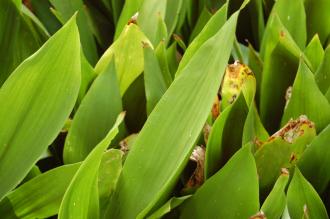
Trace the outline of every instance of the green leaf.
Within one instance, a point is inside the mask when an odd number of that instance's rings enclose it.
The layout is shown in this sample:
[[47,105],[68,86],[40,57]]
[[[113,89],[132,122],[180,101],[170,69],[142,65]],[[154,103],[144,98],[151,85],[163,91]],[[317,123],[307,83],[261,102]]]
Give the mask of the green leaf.
[[124,117],[124,113],[121,113],[118,117],[114,125],[103,140],[98,144],[82,163],[78,170],[74,176],[68,188],[65,193],[60,207],[59,214],[59,219],[76,218],[82,218],[80,219],[89,218],[99,218],[99,204],[97,188],[97,180],[98,172],[102,157],[102,155],[118,132],[118,127],[122,121]]
[[319,0],[316,5],[314,0],[306,0],[304,1],[305,5],[306,14],[307,20],[306,18],[308,40],[309,39],[310,39],[316,34],[318,34],[320,38],[321,43],[324,44],[328,37],[330,33],[330,21],[329,16],[330,6],[330,2],[327,0]]
[[157,1],[159,0],[144,0],[139,10],[139,14],[137,19],[137,23],[141,29],[145,34],[154,46],[158,45],[158,44],[161,39],[158,38],[157,33],[158,29],[162,27],[159,24],[159,20],[163,20],[165,19],[167,0]]
[[170,70],[169,61],[167,55],[167,51],[166,46],[164,41],[161,41],[155,50],[155,53],[158,60],[159,66],[161,70],[162,76],[168,88],[173,80],[172,77]]
[[93,66],[96,64],[98,57],[96,43],[92,34],[92,27],[88,24],[92,21],[90,21],[86,11],[85,6],[82,0],[71,0],[69,5],[66,0],[49,0],[55,8],[61,18],[60,21],[65,22],[77,11],[77,25],[79,30],[81,41],[82,49],[87,59]]
[[286,169],[284,169],[284,170],[277,180],[272,190],[264,202],[261,208],[261,210],[265,215],[268,218],[272,219],[281,218],[281,216],[285,208],[286,204],[286,199],[285,190],[289,180],[289,175]]
[[326,188],[330,180],[330,174],[329,169],[330,163],[330,152],[329,148],[330,136],[330,125],[328,125],[311,143],[307,148],[299,161],[298,165],[305,177],[312,183],[316,190],[322,193]]
[[305,47],[307,35],[306,24],[306,17],[304,5],[304,0],[295,0],[290,2],[290,4],[285,0],[277,0],[274,5],[272,11],[272,13],[276,13],[279,17],[281,21],[292,37],[298,46],[302,49],[306,48]]
[[303,61],[301,61],[299,67],[296,78],[294,82],[291,97],[285,110],[282,118],[281,125],[285,124],[291,118],[296,118],[302,115],[307,115],[308,118],[315,123],[318,132],[320,131],[330,123],[330,104],[322,93],[319,89],[314,79],[314,75],[309,69]]
[[150,43],[149,41],[141,31],[137,25],[129,24],[122,33],[120,37],[110,46],[100,59],[96,65],[95,70],[96,73],[99,74],[105,70],[110,62],[114,56],[117,73],[117,77],[119,82],[120,92],[122,96],[128,88],[139,75],[143,72],[144,66],[143,51],[143,47],[141,42]]
[[208,178],[217,172],[226,162],[242,145],[242,137],[244,124],[248,111],[248,107],[245,101],[243,94],[241,93],[233,104],[227,107],[220,115],[216,120],[213,125],[211,132],[209,136],[206,148],[205,167],[205,177]]
[[0,212],[2,212],[2,217],[7,218],[46,218],[57,214],[63,196],[70,182],[81,163],[76,163],[78,164],[66,165],[55,168],[36,177],[19,187],[12,192],[0,202]]
[[60,23],[53,14],[52,14],[50,9],[51,5],[49,2],[50,1],[38,0],[31,0],[30,2],[33,9],[34,14],[38,17],[43,24],[45,26],[49,33],[54,34],[59,28],[60,30],[61,25]]
[[255,162],[249,147],[245,147],[240,150],[228,161],[224,167],[202,185],[193,196],[184,203],[181,208],[182,210],[181,218],[207,218],[228,218],[235,219],[248,218],[256,213],[259,209],[259,196],[258,179]]
[[295,74],[297,70],[299,62],[299,59],[301,52],[298,46],[294,42],[290,35],[276,15],[274,15],[269,18],[263,40],[260,54],[264,61],[263,66],[262,78],[260,90],[260,117],[266,129],[270,132],[275,132],[279,127],[281,118],[285,104],[285,95],[287,88],[291,85],[294,80]]
[[147,44],[144,48],[144,67],[145,65],[144,73],[144,77],[145,89],[147,104],[147,113],[150,114],[167,89],[167,86],[163,77],[163,75],[159,65],[158,61],[154,52]]
[[64,125],[73,107],[79,92],[80,80],[80,45],[78,31],[75,22],[75,18],[72,18],[63,28],[47,41],[47,43],[37,52],[32,56],[24,61],[11,75],[0,90],[0,131],[0,173],[0,179],[7,179],[0,182],[0,199],[9,191],[15,187],[25,176],[48,146],[56,137]]
[[226,4],[220,8],[211,18],[208,22],[203,29],[191,43],[185,52],[179,65],[176,75],[177,77],[182,72],[185,67],[190,61],[195,54],[204,43],[210,38],[216,34],[219,29],[223,26],[226,21],[227,15],[227,4]]
[[193,31],[191,33],[189,38],[189,42],[192,42],[195,37],[200,33],[212,16],[212,14],[205,6],[199,16],[195,26],[194,27]]
[[257,140],[261,141],[265,141],[268,139],[269,135],[265,129],[261,121],[255,104],[253,102],[250,106],[244,125],[243,131],[242,144],[243,145],[247,144],[249,142],[254,142]]
[[316,71],[319,67],[323,59],[324,55],[324,51],[321,43],[319,38],[317,34],[312,38],[312,39],[307,46],[304,51],[304,53],[311,63],[313,73],[317,72]]
[[191,197],[191,195],[186,195],[188,196],[177,197],[173,197],[169,200],[161,207],[156,211],[149,216],[148,219],[157,219],[161,218],[171,211],[179,206],[185,201]]
[[163,204],[177,180],[193,149],[194,145],[208,115],[221,80],[227,61],[228,61],[234,38],[234,34],[238,13],[236,13],[220,30],[201,47],[188,64],[180,76],[171,85],[148,118],[125,162],[122,174],[119,180],[116,191],[109,204],[107,217],[120,218],[144,217],[151,211]]
[[121,150],[111,149],[110,149],[103,154],[102,160],[99,168],[98,181],[98,188],[100,204],[100,210],[103,214],[106,209],[108,201],[110,196],[113,192],[115,188],[121,172],[122,168],[122,159],[124,154]]
[[326,93],[330,86],[330,46],[328,46],[325,51],[323,60],[322,61],[319,68],[318,69],[315,74],[315,80],[318,85],[318,86],[322,93]]
[[303,117],[298,118],[300,119],[290,121],[289,123],[276,133],[272,136],[265,142],[261,144],[255,154],[255,158],[258,172],[260,189],[262,192],[266,192],[271,189],[276,180],[279,176],[281,172],[281,168],[289,168],[293,166],[300,158],[307,145],[312,141],[316,134],[315,128],[310,121]]
[[317,193],[312,186],[304,177],[301,173],[298,168],[295,168],[295,172],[288,189],[287,196],[287,203],[290,216],[293,219],[310,218],[327,219],[328,217],[326,209]]
[[184,0],[167,0],[166,12],[165,19],[164,18],[167,28],[169,37],[171,36],[175,29],[177,25],[179,19],[180,13],[180,11],[183,6],[183,4]]
[[139,10],[144,0],[125,0],[125,3],[122,10],[118,21],[116,27],[115,35],[114,39],[117,40],[122,33],[122,32],[125,28],[126,24],[129,22],[130,18],[134,16]]
[[13,0],[2,0],[0,3],[0,54],[1,57],[0,62],[0,88],[10,74],[23,60],[29,56],[38,49],[47,38],[45,34],[41,34],[40,30],[34,25],[32,20],[26,16],[23,15],[22,11],[18,9],[23,7],[16,7]]
[[103,139],[114,124],[117,116],[122,110],[122,103],[116,76],[116,71],[114,65],[114,61],[111,61],[105,71],[96,78],[79,107],[73,119],[72,124],[65,141],[63,155],[65,163],[75,163],[84,160],[97,143]]

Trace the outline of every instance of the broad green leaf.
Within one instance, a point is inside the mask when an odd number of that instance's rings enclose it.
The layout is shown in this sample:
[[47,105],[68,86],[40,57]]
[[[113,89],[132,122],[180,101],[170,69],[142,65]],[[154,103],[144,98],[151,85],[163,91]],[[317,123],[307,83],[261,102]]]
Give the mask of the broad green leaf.
[[210,38],[216,34],[218,30],[222,27],[226,20],[227,16],[227,4],[226,4],[220,8],[217,12],[217,13],[213,15],[203,29],[198,35],[191,43],[185,52],[179,65],[176,75],[177,77],[182,72],[185,67],[190,61],[195,54],[204,43]]
[[301,115],[307,115],[308,118],[315,123],[317,130],[320,131],[330,123],[330,104],[322,93],[319,89],[314,79],[314,75],[309,69],[303,61],[301,61],[299,67],[296,78],[293,85],[291,97],[285,110],[283,115],[281,124],[284,124],[292,118],[296,118]]
[[307,35],[306,24],[306,17],[304,5],[304,0],[294,0],[290,1],[290,5],[286,0],[277,0],[274,5],[272,13],[276,13],[279,17],[281,21],[292,37],[298,46],[302,49],[306,48],[305,47]]
[[69,186],[64,195],[59,211],[59,219],[74,219],[78,218],[82,219],[87,218],[99,218],[99,205],[97,183],[98,170],[101,162],[102,156],[104,152],[118,132],[118,127],[122,121],[125,115],[122,112],[118,117],[114,125],[103,140],[99,143],[95,147],[82,163],[78,170],[75,174]]
[[328,218],[327,212],[321,199],[310,183],[306,180],[297,167],[295,168],[294,175],[289,186],[287,194],[287,203],[290,216],[293,219],[309,218],[326,219]]
[[145,91],[147,103],[147,113],[150,114],[167,89],[167,86],[163,77],[163,75],[159,65],[159,63],[153,50],[147,45],[144,48],[144,75]]
[[2,217],[7,218],[46,218],[57,214],[63,196],[70,182],[81,163],[76,164],[66,165],[55,168],[36,177],[27,182],[10,193],[0,202],[0,212],[2,212]]
[[143,51],[143,47],[141,42],[150,43],[149,41],[141,31],[138,26],[130,23],[123,31],[121,35],[106,51],[98,62],[95,68],[96,73],[99,74],[105,70],[113,57],[114,56],[119,84],[120,90],[120,94],[123,95],[128,88],[139,75],[143,72],[144,66]]
[[299,119],[290,121],[289,123],[276,133],[272,136],[265,142],[261,144],[255,154],[255,158],[257,166],[259,179],[259,183],[261,191],[266,192],[271,189],[276,180],[279,176],[281,172],[281,168],[289,168],[293,166],[300,158],[307,145],[312,141],[316,134],[315,128],[311,122],[304,117],[300,117]]
[[326,93],[330,86],[330,46],[328,46],[325,51],[323,60],[322,61],[319,68],[318,69],[315,74],[315,80],[318,85],[318,86],[322,93]]
[[111,61],[105,71],[96,78],[79,107],[73,119],[71,127],[66,138],[63,154],[65,164],[66,163],[75,163],[84,160],[97,143],[103,139],[114,124],[117,116],[122,110],[122,104],[114,65],[114,61]]
[[255,39],[255,42],[258,46],[261,43],[265,27],[264,9],[263,6],[262,1],[264,0],[251,0],[247,6],[248,12],[249,10],[250,20],[251,26],[254,39]]
[[269,195],[268,195],[261,208],[261,210],[265,215],[267,218],[272,219],[276,219],[281,218],[281,216],[284,211],[286,204],[286,197],[285,192],[286,186],[289,180],[289,175],[286,169],[284,169],[279,177],[276,182],[272,190]]
[[330,158],[330,152],[329,148],[330,136],[330,125],[328,125],[311,143],[306,149],[298,163],[298,165],[304,175],[313,185],[317,191],[322,192],[325,190],[330,180],[330,174],[329,170],[330,162],[329,164]]
[[77,25],[79,30],[81,41],[82,48],[83,52],[87,59],[93,66],[96,64],[98,57],[96,44],[92,34],[91,28],[89,25],[90,21],[86,11],[85,6],[82,0],[70,0],[70,4],[65,0],[49,0],[55,8],[61,18],[60,21],[65,22],[78,10],[77,17]]
[[242,137],[244,124],[248,111],[248,107],[245,101],[243,94],[241,93],[233,104],[227,107],[220,115],[216,120],[213,125],[211,132],[209,136],[206,148],[205,167],[205,177],[208,178],[217,172],[225,163],[242,145]]
[[261,83],[262,79],[263,66],[263,62],[260,57],[258,52],[253,48],[251,44],[248,45],[249,50],[248,59],[248,65],[249,67],[252,71],[253,72],[256,79],[256,93],[255,100],[256,98],[256,103],[259,104],[260,90]]
[[238,13],[235,13],[221,29],[200,48],[188,64],[180,76],[176,78],[170,87],[163,96],[147,120],[125,162],[121,176],[119,179],[116,191],[110,200],[107,217],[120,218],[144,217],[151,211],[156,209],[166,201],[180,174],[189,158],[191,152],[208,115],[221,80],[226,65],[228,61],[234,38],[234,34]]
[[304,1],[305,5],[306,15],[307,33],[308,39],[311,39],[316,33],[319,35],[321,43],[324,44],[328,37],[330,33],[330,21],[329,16],[330,6],[330,2],[327,0],[318,0],[316,5],[314,0],[306,0]]
[[314,74],[322,62],[324,55],[324,51],[321,43],[319,38],[317,34],[316,34],[309,43],[306,48],[305,47],[304,53],[309,60],[310,60],[313,72]]
[[298,66],[300,54],[301,53],[299,47],[294,42],[289,33],[281,23],[278,16],[274,15],[269,18],[262,44],[261,53],[261,57],[264,59],[261,85],[260,90],[260,116],[263,123],[269,132],[275,132],[279,127],[282,114],[285,104],[285,94],[287,89],[293,82]]
[[161,207],[156,211],[149,216],[148,219],[157,219],[161,218],[167,214],[168,213],[175,208],[176,208],[182,204],[185,201],[191,197],[191,195],[187,195],[187,196],[178,197],[174,197],[169,200]]
[[122,33],[122,32],[125,28],[126,24],[129,22],[130,18],[134,16],[139,10],[144,0],[125,0],[125,3],[121,12],[118,22],[116,26],[116,30],[114,39],[117,40]]
[[248,218],[256,213],[259,209],[259,197],[258,178],[254,159],[249,147],[245,147],[240,150],[228,161],[224,167],[202,185],[193,196],[184,203],[181,208],[182,210],[181,218],[228,218],[235,219]]
[[166,10],[167,0],[157,1],[159,0],[144,0],[139,10],[139,14],[137,19],[137,23],[141,29],[145,34],[154,46],[158,45],[160,39],[157,36],[157,32],[160,27],[158,20],[164,20],[166,12]]
[[23,15],[22,10],[17,8],[23,8],[21,7],[16,7],[13,0],[2,0],[0,3],[0,55],[0,88],[5,81],[14,69],[25,59],[38,49],[47,38],[45,34],[42,34],[40,30],[34,25],[32,20],[28,17]]
[[78,31],[75,22],[75,18],[72,18],[66,25],[45,43],[45,45],[33,55],[22,63],[11,75],[0,90],[0,172],[0,179],[7,179],[0,182],[0,199],[20,182],[45,150],[56,137],[62,128],[74,105],[79,92],[80,80],[80,45]]

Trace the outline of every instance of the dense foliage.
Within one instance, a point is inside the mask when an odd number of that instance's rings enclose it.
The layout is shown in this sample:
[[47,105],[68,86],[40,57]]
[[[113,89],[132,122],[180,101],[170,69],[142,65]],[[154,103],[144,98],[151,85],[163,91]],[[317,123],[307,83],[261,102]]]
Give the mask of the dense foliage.
[[318,219],[329,218],[330,201],[330,0],[133,0],[0,0],[0,218],[120,219],[141,218],[267,218]]

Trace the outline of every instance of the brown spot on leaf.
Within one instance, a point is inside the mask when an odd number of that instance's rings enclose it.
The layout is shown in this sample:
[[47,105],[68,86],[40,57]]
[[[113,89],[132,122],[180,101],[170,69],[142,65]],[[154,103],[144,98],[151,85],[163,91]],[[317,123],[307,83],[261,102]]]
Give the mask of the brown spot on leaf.
[[267,218],[264,213],[264,212],[261,211],[256,214],[250,217],[250,219],[266,219]]
[[289,174],[289,170],[286,168],[281,168],[281,175],[283,175],[288,176]]
[[139,13],[137,12],[129,19],[127,24],[129,25],[130,24],[137,24],[137,21]]

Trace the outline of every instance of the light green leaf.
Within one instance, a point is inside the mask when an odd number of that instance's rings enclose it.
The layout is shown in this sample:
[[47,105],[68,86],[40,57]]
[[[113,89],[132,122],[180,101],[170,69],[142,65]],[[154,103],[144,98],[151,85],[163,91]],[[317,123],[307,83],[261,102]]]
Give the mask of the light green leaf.
[[307,181],[301,173],[298,168],[295,168],[295,172],[288,189],[287,196],[287,203],[290,216],[293,219],[300,219],[304,216],[308,218],[327,219],[328,217],[326,209],[321,199],[310,183]]
[[191,195],[186,195],[188,196],[177,197],[173,197],[169,200],[161,207],[150,216],[149,215],[148,219],[159,219],[166,215],[168,213],[172,210],[176,208],[182,204],[185,201],[191,197]]
[[329,170],[330,162],[330,152],[329,148],[330,136],[330,125],[328,125],[311,143],[307,148],[299,161],[298,165],[304,175],[313,185],[317,191],[322,192],[325,190],[330,180],[330,174]]
[[307,46],[304,51],[304,53],[311,63],[313,73],[317,72],[316,71],[319,67],[323,59],[324,55],[324,51],[318,35],[316,33],[312,39]]
[[126,24],[129,22],[130,18],[134,16],[139,10],[144,0],[125,0],[125,3],[122,10],[118,21],[116,26],[116,30],[114,39],[117,40],[122,33],[122,32],[125,28]]
[[125,162],[122,174],[119,180],[117,188],[109,204],[107,217],[120,218],[144,217],[151,211],[156,209],[166,201],[172,188],[174,187],[179,175],[188,159],[201,130],[206,120],[216,94],[228,60],[232,46],[238,13],[235,13],[221,29],[200,48],[182,72],[182,74],[175,80],[159,102],[147,120]]
[[277,180],[272,190],[269,195],[268,195],[261,208],[261,211],[265,214],[266,218],[273,219],[279,219],[283,213],[286,205],[286,199],[285,190],[289,180],[289,174],[285,168],[284,170]]
[[195,37],[200,33],[212,16],[212,14],[205,6],[199,16],[195,26],[189,37],[189,42],[192,42]]
[[101,162],[102,156],[104,152],[118,132],[118,127],[123,120],[124,116],[124,113],[121,113],[118,117],[114,125],[103,140],[98,144],[82,163],[78,170],[74,176],[68,188],[65,193],[60,207],[59,214],[59,219],[74,219],[81,218],[79,219],[95,218],[99,218],[99,205],[97,183],[98,170]]
[[55,168],[36,177],[19,187],[12,192],[0,202],[0,212],[2,212],[2,217],[7,218],[46,218],[54,215],[58,213],[58,210],[64,194],[70,182],[81,163],[76,163],[78,164],[66,165]]
[[141,29],[145,34],[154,46],[158,45],[160,39],[157,36],[157,32],[160,27],[158,20],[164,20],[166,12],[166,10],[167,0],[161,0],[163,1],[155,0],[144,0],[139,10],[139,14],[137,19],[137,23]]
[[309,69],[303,61],[301,61],[299,67],[296,78],[293,85],[292,94],[287,106],[284,112],[281,123],[283,125],[292,118],[296,118],[302,115],[307,115],[308,118],[315,123],[317,130],[320,131],[330,123],[330,104],[322,93],[319,89],[314,79],[314,75]]
[[144,46],[144,67],[145,65],[144,73],[144,77],[145,89],[147,104],[147,113],[150,114],[167,89],[167,86],[163,77],[163,75],[156,57],[153,50],[148,46]]
[[100,59],[96,65],[95,70],[96,73],[99,74],[105,70],[113,57],[114,56],[117,73],[117,78],[119,82],[120,92],[122,96],[128,88],[138,76],[142,73],[144,68],[143,49],[142,42],[150,44],[149,40],[145,36],[141,31],[137,25],[131,24],[124,29],[121,35],[107,50]]
[[9,191],[15,187],[25,176],[48,146],[56,137],[64,125],[73,107],[79,92],[80,80],[80,45],[78,31],[75,22],[75,18],[72,18],[63,28],[47,41],[47,43],[37,52],[32,56],[24,61],[11,75],[0,90],[0,131],[0,173],[0,178],[5,180],[1,180],[0,185],[0,199]]
[[218,30],[222,27],[226,20],[227,16],[227,4],[225,4],[225,5],[221,7],[222,8],[218,10],[216,14],[214,14],[208,22],[203,29],[198,35],[192,42],[187,49],[184,54],[181,61],[180,62],[178,69],[176,73],[176,76],[178,76],[189,62],[202,45],[210,38],[216,34]]
[[114,65],[114,61],[111,61],[105,71],[98,76],[93,83],[78,109],[73,119],[71,127],[66,138],[63,154],[65,163],[75,163],[84,160],[90,152],[107,134],[115,122],[117,116],[122,110],[122,104]]
[[245,147],[240,150],[228,161],[224,167],[202,185],[193,196],[184,203],[181,208],[182,210],[181,218],[227,218],[236,219],[248,218],[256,213],[259,209],[259,197],[258,178],[254,159],[249,147]]

